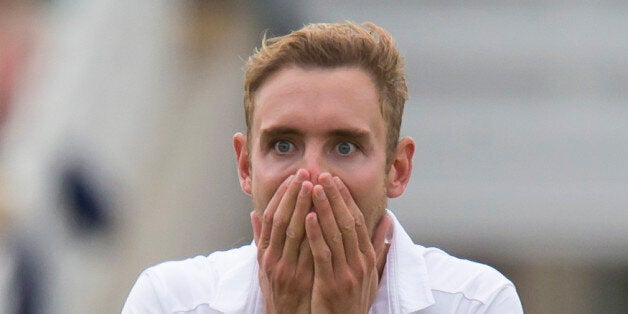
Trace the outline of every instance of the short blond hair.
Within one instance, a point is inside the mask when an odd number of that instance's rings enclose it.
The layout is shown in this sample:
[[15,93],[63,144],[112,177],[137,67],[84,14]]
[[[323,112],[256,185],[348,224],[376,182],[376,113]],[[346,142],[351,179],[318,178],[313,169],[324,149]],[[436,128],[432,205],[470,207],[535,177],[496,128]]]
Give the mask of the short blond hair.
[[407,98],[407,88],[405,79],[403,59],[396,48],[391,35],[381,27],[369,22],[359,25],[352,22],[328,23],[310,24],[285,36],[270,38],[264,36],[261,47],[247,61],[245,70],[244,93],[244,103],[247,131],[247,135],[250,136],[254,109],[254,101],[255,93],[268,77],[282,68],[294,65],[305,68],[319,67],[324,68],[331,68],[343,66],[357,66],[367,71],[373,78],[377,89],[381,113],[387,125],[387,169],[392,161],[398,141],[404,105]]

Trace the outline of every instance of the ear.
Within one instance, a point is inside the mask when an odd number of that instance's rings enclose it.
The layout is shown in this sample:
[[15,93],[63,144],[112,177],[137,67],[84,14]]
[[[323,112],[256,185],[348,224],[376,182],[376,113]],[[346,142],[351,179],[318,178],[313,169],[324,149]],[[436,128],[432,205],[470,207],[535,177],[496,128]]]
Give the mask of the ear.
[[251,195],[252,188],[251,181],[250,155],[248,151],[247,138],[244,134],[240,133],[236,133],[233,137],[233,144],[236,155],[236,160],[238,167],[239,182],[244,193]]
[[398,143],[393,161],[392,161],[390,170],[387,179],[387,196],[390,198],[395,198],[403,194],[409,181],[412,171],[412,160],[415,149],[415,144],[413,139],[409,137],[403,137]]

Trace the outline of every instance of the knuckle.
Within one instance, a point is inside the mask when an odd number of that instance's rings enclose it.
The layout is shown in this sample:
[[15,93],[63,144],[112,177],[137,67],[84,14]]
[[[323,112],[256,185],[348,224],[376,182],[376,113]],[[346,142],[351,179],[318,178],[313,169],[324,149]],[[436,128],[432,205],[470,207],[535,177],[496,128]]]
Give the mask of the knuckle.
[[280,229],[286,229],[289,223],[288,219],[286,219],[286,217],[282,215],[275,215],[275,217],[273,219],[273,228]]
[[376,263],[376,258],[375,253],[373,250],[369,250],[365,255],[365,261],[367,266],[370,267],[374,267],[374,266]]
[[263,263],[260,266],[261,271],[269,278],[272,278],[273,272],[273,267],[271,263]]
[[365,228],[366,224],[364,217],[361,212],[360,210],[356,210],[357,213],[353,216],[353,220],[356,230],[360,230],[361,228]]
[[329,239],[328,241],[335,244],[339,244],[342,243],[342,233],[338,232],[338,233]]
[[357,226],[361,226],[365,225],[365,219],[361,211],[359,210],[357,210],[355,214],[354,221],[355,225]]
[[273,264],[274,264],[272,258],[269,253],[263,253],[261,257],[261,263],[262,263],[261,267],[265,269],[268,268],[272,268]]
[[295,230],[295,227],[291,226],[289,226],[286,231],[286,237],[289,239],[294,240],[298,240],[299,236],[298,235],[297,230]]
[[272,224],[273,222],[273,218],[274,214],[268,209],[264,211],[263,218],[263,222],[266,224]]
[[316,262],[321,263],[330,263],[332,259],[332,255],[330,250],[328,249],[324,249],[319,252],[318,252],[313,256]]
[[358,281],[355,277],[346,275],[348,276],[343,276],[342,280],[340,280],[339,285],[339,289],[345,292],[354,291],[358,285]]
[[263,267],[261,266],[263,263],[263,255],[259,253],[258,254],[257,256],[258,266],[259,264],[261,269]]
[[339,224],[339,228],[342,233],[353,232],[356,225],[355,219],[351,218],[348,219]]

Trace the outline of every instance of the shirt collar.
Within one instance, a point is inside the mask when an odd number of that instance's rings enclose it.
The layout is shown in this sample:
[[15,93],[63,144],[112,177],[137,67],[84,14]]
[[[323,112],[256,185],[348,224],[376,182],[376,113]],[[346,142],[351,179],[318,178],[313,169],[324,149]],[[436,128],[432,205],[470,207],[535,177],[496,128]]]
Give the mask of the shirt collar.
[[[387,209],[387,214],[393,219],[393,231],[388,240],[390,244],[386,264],[374,304],[388,308],[394,308],[403,313],[414,312],[425,308],[435,303],[430,287],[426,264],[423,255],[424,247],[415,245],[392,212]],[[257,251],[256,245],[253,241],[249,246],[244,247],[239,261],[234,261],[234,265],[225,273],[220,276],[221,280],[217,284],[216,300],[212,300],[212,308],[224,312],[242,312],[248,308],[248,312],[257,306],[259,290],[258,276]]]
[[393,219],[393,229],[392,236],[389,240],[390,246],[388,253],[387,260],[378,292],[376,302],[383,302],[388,303],[389,308],[398,309],[396,312],[406,313],[413,312],[423,309],[435,303],[431,290],[427,269],[426,262],[423,255],[425,248],[415,244],[391,211],[387,210],[387,214]]

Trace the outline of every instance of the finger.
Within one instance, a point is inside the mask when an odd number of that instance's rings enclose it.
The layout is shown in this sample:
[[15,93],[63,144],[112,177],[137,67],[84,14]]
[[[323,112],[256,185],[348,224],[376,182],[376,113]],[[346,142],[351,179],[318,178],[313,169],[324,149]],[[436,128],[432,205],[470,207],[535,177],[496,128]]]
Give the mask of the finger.
[[351,212],[354,216],[355,217],[357,213],[361,213],[351,194],[349,190],[341,179],[337,177],[334,177],[334,183],[336,184],[339,191],[345,203]]
[[301,188],[298,194],[293,214],[286,232],[286,237],[282,257],[289,263],[296,263],[299,257],[300,251],[300,247],[303,242],[305,234],[305,218],[312,206],[311,194],[312,188],[312,183],[308,181],[304,181],[301,185]]
[[327,174],[321,176],[319,182],[321,182],[329,201],[339,230],[342,235],[343,243],[343,247],[346,254],[346,261],[352,266],[357,267],[361,262],[361,257],[356,230],[355,220],[338,189],[337,183],[334,181],[341,180],[337,177],[331,178],[331,176]]
[[334,263],[334,267],[342,267],[347,264],[343,242],[342,234],[341,234],[332,211],[331,206],[323,188],[320,184],[313,187],[313,202],[316,209],[317,219],[321,228],[323,237],[332,254],[332,258]]
[[392,220],[390,216],[385,213],[380,220],[377,226],[373,236],[373,245],[375,256],[376,265],[378,270],[382,269],[386,261],[387,253],[387,249],[386,238],[390,232],[392,227]]
[[334,177],[334,182],[338,188],[339,192],[342,196],[354,219],[356,234],[357,234],[359,251],[366,255],[371,253],[372,247],[371,241],[368,229],[366,225],[364,217],[361,211],[355,202],[350,192],[344,183],[338,177]]
[[314,264],[314,274],[315,278],[318,278],[324,282],[328,282],[333,277],[332,254],[323,236],[319,221],[316,213],[309,213],[306,218],[306,232]]
[[307,176],[307,171],[300,169],[295,176],[292,181],[289,182],[287,189],[282,198],[272,218],[272,225],[270,239],[270,243],[268,249],[271,255],[280,258],[283,251],[286,235],[286,231],[294,211],[297,196],[303,182]]
[[314,270],[313,258],[309,241],[302,241],[300,246],[300,250],[298,258],[297,271],[297,277],[305,280],[312,277]]
[[251,211],[250,216],[253,232],[254,237],[254,241],[257,246],[259,246],[259,240],[261,232],[261,223],[260,218],[256,211],[255,210]]
[[273,217],[277,207],[279,204],[287,188],[289,182],[293,179],[294,175],[291,175],[287,178],[286,178],[278,188],[266,207],[262,215],[262,221],[261,234],[258,243],[258,260],[270,245],[270,238],[272,229],[273,221]]

